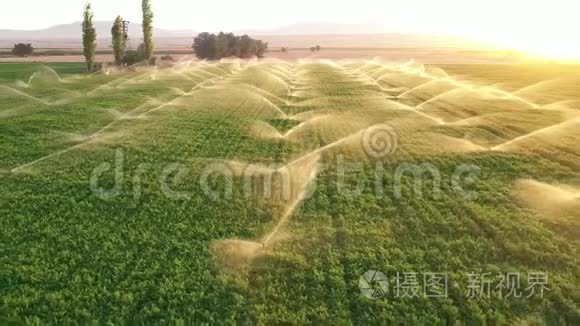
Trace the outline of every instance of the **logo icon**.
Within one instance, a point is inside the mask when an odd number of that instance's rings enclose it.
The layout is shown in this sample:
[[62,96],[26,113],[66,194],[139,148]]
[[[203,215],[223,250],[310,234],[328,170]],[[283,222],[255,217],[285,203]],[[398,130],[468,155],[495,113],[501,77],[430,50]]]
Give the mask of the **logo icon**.
[[374,270],[368,270],[359,280],[359,287],[361,291],[362,295],[369,299],[376,300],[383,297],[387,294],[389,286],[387,277],[382,272]]
[[399,138],[397,133],[393,127],[385,124],[381,124],[370,127],[365,131],[362,138],[362,145],[365,152],[369,157],[376,159],[381,159],[388,155],[393,153],[397,150],[399,143]]

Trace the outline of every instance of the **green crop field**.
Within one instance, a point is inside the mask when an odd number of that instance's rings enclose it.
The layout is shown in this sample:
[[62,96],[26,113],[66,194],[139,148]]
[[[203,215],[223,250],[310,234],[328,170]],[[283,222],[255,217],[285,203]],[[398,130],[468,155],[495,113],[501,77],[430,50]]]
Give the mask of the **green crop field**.
[[36,324],[88,323],[303,324],[521,324],[580,325],[580,67],[559,65],[449,65],[391,64],[378,61],[337,62],[317,60],[290,63],[272,60],[250,62],[233,60],[212,63],[187,61],[86,74],[79,64],[52,65],[0,64],[0,320]]

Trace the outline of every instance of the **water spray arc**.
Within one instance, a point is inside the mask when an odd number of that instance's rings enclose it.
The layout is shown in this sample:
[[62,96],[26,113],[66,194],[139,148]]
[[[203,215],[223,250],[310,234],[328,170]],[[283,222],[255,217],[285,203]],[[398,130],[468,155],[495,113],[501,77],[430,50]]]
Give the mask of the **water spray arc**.
[[[20,172],[37,164],[60,156],[82,147],[88,144],[118,124],[119,122],[130,118],[139,119],[143,118],[147,115],[167,107],[178,102],[184,98],[190,96],[204,87],[209,83],[213,83],[215,80],[209,79],[204,82],[199,83],[192,87],[191,91],[176,97],[166,102],[139,114],[134,117],[132,113],[139,112],[147,103],[139,106],[117,118],[94,133],[88,136],[80,143],[70,147],[60,150],[27,163],[22,164],[10,170],[10,174],[15,174]],[[234,73],[231,77],[232,77],[236,74]]]

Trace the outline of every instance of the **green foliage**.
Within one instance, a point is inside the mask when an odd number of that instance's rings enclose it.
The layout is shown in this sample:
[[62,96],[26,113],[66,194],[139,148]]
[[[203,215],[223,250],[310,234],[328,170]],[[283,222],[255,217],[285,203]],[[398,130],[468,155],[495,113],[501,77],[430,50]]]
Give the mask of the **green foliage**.
[[260,40],[257,40],[256,43],[256,56],[259,58],[263,58],[267,50],[268,46],[268,44]]
[[202,59],[217,60],[228,57],[248,58],[255,57],[262,58],[267,50],[268,44],[259,40],[255,40],[247,35],[240,36],[236,36],[232,33],[225,33],[221,32],[217,35],[205,32],[197,35],[194,39],[193,48],[195,53],[198,58]]
[[215,41],[211,39],[211,42],[214,42],[215,52],[214,57],[217,58],[223,58],[228,57],[233,55],[233,48],[230,48],[230,44],[232,39],[233,39],[233,34],[226,34],[222,32],[221,32],[215,37]]
[[96,30],[93,23],[93,14],[90,3],[87,3],[85,7],[83,18],[82,28],[83,48],[83,52],[86,60],[87,66],[88,71],[92,71],[94,67],[94,60],[96,51],[97,43],[97,37]]
[[30,43],[27,44],[23,43],[17,43],[19,44],[15,44],[12,50],[12,54],[16,56],[23,57],[32,55],[34,51],[34,49]]
[[145,59],[144,57],[144,53],[140,51],[131,50],[127,50],[125,54],[123,61],[125,65],[130,66],[138,63],[143,61]]
[[215,52],[216,35],[205,32],[199,34],[194,40],[193,46],[194,52],[198,58],[203,59],[213,59],[217,56]]
[[15,63],[0,63],[0,85],[6,83],[10,83],[16,80],[27,80],[31,75],[44,67],[48,67],[52,69],[62,76],[78,75],[86,72],[85,65],[80,63],[29,63],[25,64]]
[[118,65],[123,65],[124,61],[126,46],[126,40],[124,39],[123,22],[123,18],[118,15],[114,22],[111,30],[112,38],[112,44],[115,62]]
[[154,28],[153,25],[153,21],[154,15],[151,6],[150,0],[142,0],[142,9],[143,21],[142,21],[144,49],[143,56],[144,54],[144,59],[150,59],[152,55],[154,50],[153,32]]

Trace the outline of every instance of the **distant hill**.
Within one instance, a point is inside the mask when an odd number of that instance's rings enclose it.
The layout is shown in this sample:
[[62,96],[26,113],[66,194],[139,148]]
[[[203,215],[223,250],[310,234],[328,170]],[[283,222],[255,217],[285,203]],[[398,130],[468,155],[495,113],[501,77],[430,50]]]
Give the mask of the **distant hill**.
[[[13,40],[23,42],[32,42],[36,40],[61,39],[75,39],[80,40],[81,36],[81,22],[74,22],[76,23],[57,25],[46,29],[38,30],[12,30],[0,29],[0,39],[5,40]],[[195,32],[184,30],[175,30],[155,29],[154,34],[156,38],[179,37],[192,37]],[[110,38],[111,30],[113,23],[112,21],[96,21],[95,26],[99,40]],[[129,26],[129,36],[133,39],[138,39],[142,38],[142,25],[138,23],[131,23]]]
[[372,34],[393,33],[394,29],[388,29],[385,25],[371,24],[350,24],[328,23],[298,23],[268,30],[264,29],[260,30],[244,30],[237,32],[241,34],[244,33],[256,35],[317,35],[332,34],[337,35],[360,34]]
[[[315,45],[320,45],[325,48],[419,48],[464,47],[468,45],[465,41],[452,37],[412,34],[406,34],[393,28],[389,29],[383,25],[363,24],[314,23],[300,23],[272,29],[240,30],[233,32],[239,35],[247,34],[263,40],[269,43],[271,48],[289,47],[294,48],[308,48]],[[38,30],[0,30],[0,49],[8,49],[18,42],[28,42],[38,49],[54,48],[63,49],[77,49],[82,47],[81,38],[81,21],[69,24],[57,25],[46,29]],[[155,29],[154,37],[158,48],[167,48],[185,50],[190,49],[195,32],[187,30],[177,30]],[[98,36],[98,48],[103,49],[110,49],[112,21],[96,21],[95,25]],[[142,39],[142,26],[138,23],[131,23],[129,27],[130,48],[136,48]]]
[[[342,35],[371,34],[405,34],[405,32],[382,25],[374,24],[351,24],[329,23],[314,23],[301,23],[289,25],[271,29],[244,29],[233,32],[237,34],[264,35]],[[75,23],[58,25],[44,29],[38,30],[12,30],[0,29],[0,39],[21,40],[74,39],[79,39],[81,35],[81,22],[73,22]],[[195,33],[190,30],[179,30],[155,29],[155,36],[159,38],[176,37],[186,37],[191,38]],[[99,38],[109,38],[113,21],[97,21],[95,24]],[[138,23],[131,23],[129,26],[129,36],[132,38],[140,38],[142,26]],[[217,31],[207,31],[210,32],[219,32]],[[224,32],[230,32],[225,29]]]

